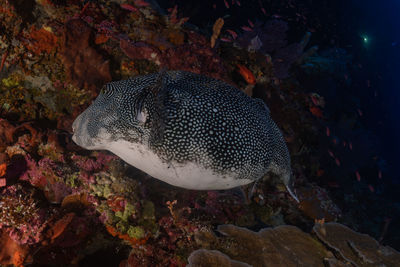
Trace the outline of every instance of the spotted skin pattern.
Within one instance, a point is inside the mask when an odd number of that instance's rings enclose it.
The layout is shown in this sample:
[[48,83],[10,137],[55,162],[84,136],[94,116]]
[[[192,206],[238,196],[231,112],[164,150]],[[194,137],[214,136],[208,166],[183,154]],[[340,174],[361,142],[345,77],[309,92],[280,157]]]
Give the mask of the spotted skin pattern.
[[238,186],[241,179],[256,181],[269,171],[279,175],[292,194],[290,158],[286,144],[280,131],[271,118],[269,110],[263,101],[251,98],[238,89],[224,82],[205,76],[183,71],[168,71],[159,73],[135,77],[125,80],[107,84],[92,105],[78,117],[74,123],[74,141],[79,145],[88,149],[107,149],[109,144],[120,140],[143,145],[165,163],[183,166],[188,163],[193,163],[212,172],[222,179],[228,176],[238,181]]

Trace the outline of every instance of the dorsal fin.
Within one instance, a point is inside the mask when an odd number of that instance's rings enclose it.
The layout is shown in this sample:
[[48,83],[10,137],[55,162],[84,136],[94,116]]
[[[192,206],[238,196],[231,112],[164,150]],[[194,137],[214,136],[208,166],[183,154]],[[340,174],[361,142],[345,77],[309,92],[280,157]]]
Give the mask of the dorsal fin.
[[166,78],[166,72],[167,72],[165,67],[161,69],[157,77],[155,82],[151,87],[150,89],[153,94],[155,95],[159,94],[161,90],[163,88],[164,80],[165,76]]

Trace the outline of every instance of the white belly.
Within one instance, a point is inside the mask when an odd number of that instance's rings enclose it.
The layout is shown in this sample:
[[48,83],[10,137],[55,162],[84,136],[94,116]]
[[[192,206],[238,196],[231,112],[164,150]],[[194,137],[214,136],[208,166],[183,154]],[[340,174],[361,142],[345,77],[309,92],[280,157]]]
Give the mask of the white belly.
[[164,162],[154,153],[150,151],[146,146],[139,144],[133,144],[123,140],[122,140],[108,144],[105,148],[121,158],[129,164],[145,172],[153,177],[163,181],[172,185],[188,189],[201,190],[213,190],[228,189],[253,182],[249,179],[235,179],[234,174],[230,175],[223,175],[215,174],[212,170],[204,168],[193,163],[179,164],[172,163],[168,164]]

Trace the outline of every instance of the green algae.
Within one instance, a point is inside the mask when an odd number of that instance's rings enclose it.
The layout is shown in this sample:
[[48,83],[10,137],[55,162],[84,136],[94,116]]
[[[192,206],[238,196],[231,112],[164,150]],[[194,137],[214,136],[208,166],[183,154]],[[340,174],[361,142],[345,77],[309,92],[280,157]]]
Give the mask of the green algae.
[[[42,76],[35,77],[29,76],[25,77],[21,72],[17,71],[2,79],[0,85],[0,107],[7,112],[12,112],[18,114],[21,119],[30,120],[40,118],[54,120],[66,114],[71,114],[74,107],[82,105],[88,102],[90,98],[86,92],[71,85],[60,86],[56,89],[52,87],[52,82],[47,79],[45,83]],[[41,84],[43,88],[39,87]]]
[[76,172],[66,176],[65,181],[65,182],[69,187],[73,188],[77,188],[82,185],[82,183],[79,176],[79,172]]
[[138,226],[129,226],[128,231],[127,229],[127,233],[131,238],[140,239],[141,239],[145,237],[145,231],[142,227]]

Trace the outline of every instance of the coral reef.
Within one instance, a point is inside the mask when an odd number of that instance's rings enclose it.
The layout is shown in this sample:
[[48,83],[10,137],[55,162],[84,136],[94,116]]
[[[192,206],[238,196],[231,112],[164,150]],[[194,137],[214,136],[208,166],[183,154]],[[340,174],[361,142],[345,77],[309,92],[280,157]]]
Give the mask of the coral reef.
[[245,48],[248,50],[255,50],[255,46],[254,48],[251,41],[255,38],[259,38],[261,45],[258,49],[265,53],[272,53],[277,50],[286,46],[287,44],[286,33],[289,28],[287,22],[281,20],[276,19],[272,20],[268,20],[263,24],[258,22],[254,26],[253,31],[246,31],[238,37],[237,41],[240,46]]
[[90,45],[94,37],[94,32],[86,22],[80,19],[71,19],[70,21],[66,22],[64,32],[62,46],[62,53],[63,63],[65,67],[68,78],[72,81],[75,86],[87,88],[94,92],[96,91],[107,82],[111,81],[111,77],[109,67],[109,61],[105,60],[103,56],[94,48]]
[[298,189],[298,193],[301,200],[299,207],[306,215],[313,219],[320,219],[324,218],[326,222],[327,221],[335,221],[341,216],[341,212],[339,208],[335,205],[329,197],[325,189],[316,186],[311,185],[310,187],[302,187]]
[[[316,52],[316,46],[307,50],[308,34],[299,43],[295,41],[308,30],[302,28],[294,38],[288,38],[292,25],[288,18],[269,15],[264,23],[256,21],[238,30],[229,30],[232,20],[225,14],[213,18],[224,17],[224,28],[219,20],[214,35],[215,47],[210,46],[213,21],[203,30],[187,23],[189,18],[183,16],[179,6],[175,6],[163,15],[153,9],[155,1],[67,1],[0,1],[0,265],[70,266],[75,265],[89,266],[101,263],[116,266],[187,266],[218,266],[301,265],[355,266],[394,265],[399,261],[397,252],[382,244],[398,242],[399,229],[394,227],[400,204],[382,200],[381,196],[390,193],[397,195],[399,185],[387,184],[387,162],[376,153],[377,137],[364,129],[360,116],[365,116],[358,97],[349,91],[337,98],[337,88],[350,85],[352,81],[351,71],[362,69],[345,50],[333,46]],[[88,152],[75,145],[71,139],[72,123],[107,82],[159,71],[163,68],[185,70],[210,76],[235,85],[249,95],[260,98],[267,103],[288,144],[297,190],[301,203],[297,206],[269,174],[254,187],[251,203],[245,203],[241,191],[195,191],[181,190],[152,179],[107,152]],[[217,237],[213,232],[215,225],[232,224],[260,231],[256,232],[230,225],[221,226],[217,229],[224,235]],[[329,221],[344,223],[359,232],[367,232],[379,241],[357,233],[344,226]],[[311,235],[301,230],[311,229],[315,221],[319,222]],[[373,86],[368,79],[365,83],[369,91]],[[329,75],[329,82],[319,80]]]
[[222,28],[224,24],[224,20],[222,18],[218,18],[214,24],[213,29],[213,33],[211,37],[210,44],[210,45],[212,49],[215,45],[217,39],[220,34]]
[[313,229],[313,231],[322,242],[330,249],[336,253],[347,262],[348,262],[355,266],[396,266],[400,261],[400,253],[389,247],[380,245],[376,240],[367,235],[358,233],[341,224],[335,223],[328,223],[324,224],[316,224]]
[[191,267],[203,267],[201,266],[207,267],[205,266],[214,267],[222,266],[231,267],[250,267],[251,265],[241,262],[233,260],[232,260],[226,255],[219,251],[215,250],[210,250],[200,249],[193,252],[188,259],[189,264],[186,266]]
[[27,245],[22,245],[18,243],[9,237],[8,233],[4,232],[5,231],[0,230],[0,264],[5,265],[13,265],[18,267],[23,266],[23,263],[26,262],[32,261],[32,259],[26,259],[28,255],[29,251]]
[[[263,229],[258,232],[254,232],[247,229],[231,225],[222,225],[218,227],[218,231],[225,236],[217,237],[208,231],[201,231],[196,234],[198,244],[207,248],[194,251],[189,258],[189,266],[309,266],[347,266],[351,264],[355,266],[395,266],[399,260],[400,253],[389,247],[380,246],[377,241],[368,236],[355,232],[343,225],[337,223],[317,224],[313,227],[313,232],[317,234],[318,240],[309,234],[305,233],[296,227],[286,225]],[[210,248],[218,250],[206,250]]]
[[44,206],[45,202],[39,200],[37,196],[34,195],[39,193],[33,188],[25,187],[20,184],[8,186],[1,190],[0,205],[1,209],[0,218],[0,229],[4,230],[8,229],[10,237],[16,242],[20,244],[37,244],[42,238],[43,232],[46,225],[50,219],[50,214],[53,212],[48,207]]
[[273,228],[267,228],[257,232],[253,232],[247,229],[231,225],[220,225],[217,230],[225,236],[221,238],[215,237],[209,241],[212,249],[217,249],[226,254],[235,260],[246,263],[252,266],[317,266],[322,264],[325,258],[329,257],[329,251],[320,243],[296,227],[284,225]]

